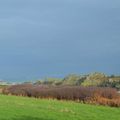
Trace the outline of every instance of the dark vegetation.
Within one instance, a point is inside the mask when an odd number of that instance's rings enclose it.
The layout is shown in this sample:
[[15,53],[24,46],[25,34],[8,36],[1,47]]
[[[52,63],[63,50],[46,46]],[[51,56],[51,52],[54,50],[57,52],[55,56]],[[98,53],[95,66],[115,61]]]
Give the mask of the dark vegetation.
[[72,100],[78,102],[88,103],[93,104],[105,105],[117,107],[120,107],[120,97],[116,89],[110,88],[92,87],[73,86],[59,86],[55,87],[51,86],[39,85],[26,84],[22,84],[20,85],[16,85],[8,87],[4,89],[3,88],[3,93],[8,95],[9,94],[20,96],[25,96],[39,98],[55,99],[62,100]]

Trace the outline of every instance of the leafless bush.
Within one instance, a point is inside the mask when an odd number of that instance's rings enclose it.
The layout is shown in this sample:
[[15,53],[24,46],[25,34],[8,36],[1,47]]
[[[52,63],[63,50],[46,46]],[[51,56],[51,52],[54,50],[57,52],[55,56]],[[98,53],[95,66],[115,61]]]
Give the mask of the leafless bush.
[[56,86],[38,85],[26,84],[22,84],[20,85],[15,85],[5,88],[3,91],[4,94],[9,94],[23,96],[33,97],[40,98],[48,98],[62,100],[68,100],[81,101],[85,103],[99,104],[113,106],[120,106],[120,97],[116,90],[111,88],[92,87],[72,86]]

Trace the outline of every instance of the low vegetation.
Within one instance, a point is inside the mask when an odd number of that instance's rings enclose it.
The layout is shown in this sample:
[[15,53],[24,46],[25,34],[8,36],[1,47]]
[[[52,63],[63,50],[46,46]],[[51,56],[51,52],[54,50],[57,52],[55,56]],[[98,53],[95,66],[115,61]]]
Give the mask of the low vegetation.
[[55,99],[62,100],[71,100],[73,101],[87,103],[92,104],[96,104],[115,107],[120,107],[120,96],[117,91],[116,89],[110,88],[92,87],[73,86],[52,86],[38,85],[26,84],[22,84],[20,85],[15,85],[8,87],[2,90],[3,94],[8,94],[6,95],[12,94],[10,95],[25,96],[39,98]]

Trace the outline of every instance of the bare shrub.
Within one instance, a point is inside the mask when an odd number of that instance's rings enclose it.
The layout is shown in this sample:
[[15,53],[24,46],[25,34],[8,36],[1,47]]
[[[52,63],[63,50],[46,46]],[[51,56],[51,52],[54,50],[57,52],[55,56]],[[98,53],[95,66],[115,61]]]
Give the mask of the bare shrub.
[[6,94],[10,94],[14,95],[25,96],[39,98],[48,98],[62,100],[70,100],[77,101],[81,102],[94,104],[107,105],[111,106],[118,107],[120,106],[120,97],[118,93],[117,94],[117,90],[110,88],[92,87],[73,86],[56,86],[38,85],[26,84],[22,84],[20,85],[14,85],[3,89],[3,93]]

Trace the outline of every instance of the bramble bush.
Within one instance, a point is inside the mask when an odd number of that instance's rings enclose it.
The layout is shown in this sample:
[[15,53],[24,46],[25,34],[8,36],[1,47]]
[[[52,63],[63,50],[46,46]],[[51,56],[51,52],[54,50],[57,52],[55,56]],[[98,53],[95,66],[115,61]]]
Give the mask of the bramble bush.
[[116,89],[111,88],[93,87],[74,86],[56,86],[40,85],[26,84],[23,84],[19,85],[15,85],[4,88],[2,92],[8,95],[8,94],[20,96],[25,96],[39,98],[46,98],[62,100],[71,100],[79,102],[94,104],[105,105],[116,107],[120,107],[120,96],[117,91]]

